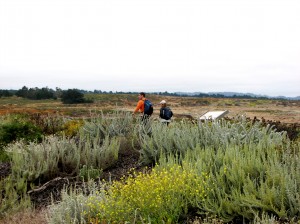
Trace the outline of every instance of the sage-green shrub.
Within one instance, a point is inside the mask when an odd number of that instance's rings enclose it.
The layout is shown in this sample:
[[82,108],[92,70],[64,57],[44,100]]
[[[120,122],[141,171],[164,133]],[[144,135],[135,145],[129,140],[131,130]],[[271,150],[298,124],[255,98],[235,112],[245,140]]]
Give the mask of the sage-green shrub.
[[94,197],[101,198],[101,196],[97,193],[99,189],[97,183],[93,181],[88,181],[83,188],[74,188],[66,189],[66,188],[62,190],[62,200],[58,203],[52,202],[52,204],[49,208],[49,212],[47,214],[47,220],[49,224],[57,224],[72,223],[83,224],[87,223],[88,218],[87,215],[89,209],[88,206],[88,198],[93,195]]
[[73,138],[69,139],[64,137],[56,136],[49,136],[44,139],[42,143],[34,143],[26,144],[23,142],[18,142],[7,147],[6,150],[12,158],[12,173],[14,176],[18,176],[26,178],[26,180],[31,181],[41,178],[45,181],[60,175],[70,175],[77,176],[80,168],[84,165],[95,168],[104,169],[112,165],[117,161],[119,148],[119,140],[116,138],[109,139],[108,137],[103,140],[101,145],[98,139],[94,138],[87,141],[84,137],[84,141]]
[[119,136],[127,136],[132,134],[135,123],[130,113],[128,113],[120,111],[114,111],[113,113],[97,115],[98,116],[92,117],[88,122],[87,120],[81,130],[81,134],[90,136],[91,137],[103,139],[108,136],[110,137]]
[[[188,167],[197,168],[199,175],[204,172],[209,174],[209,189],[207,199],[198,203],[198,213],[205,215],[210,214],[218,217],[227,222],[232,221],[252,220],[256,217],[261,217],[263,213],[273,215],[283,220],[290,220],[300,215],[300,194],[298,189],[300,189],[300,165],[299,161],[300,151],[300,144],[290,142],[284,133],[275,132],[271,127],[248,126],[240,127],[240,129],[234,129],[230,132],[225,128],[224,135],[220,134],[221,124],[218,128],[212,123],[204,128],[213,128],[217,138],[210,141],[217,144],[207,147],[199,142],[196,147],[188,149],[184,154],[177,155],[170,151],[166,155],[164,151],[160,155],[159,162],[161,166],[177,163]],[[223,137],[230,134],[230,139],[226,142]],[[238,139],[241,134],[241,130],[243,130],[245,137]],[[225,145],[218,144],[223,138]],[[235,136],[233,130],[237,130]]]
[[83,181],[87,181],[91,179],[95,179],[100,177],[102,173],[102,170],[100,169],[95,168],[91,167],[89,169],[86,165],[82,165],[84,166],[79,170],[79,176]]
[[194,166],[198,167],[199,171],[208,172],[210,177],[210,187],[213,191],[209,191],[207,200],[203,202],[199,203],[199,211],[204,211],[216,215],[226,221],[230,221],[237,219],[253,220],[254,216],[259,216],[263,213],[267,213],[272,214],[282,219],[290,219],[299,215],[300,201],[300,196],[299,192],[300,184],[299,178],[300,166],[298,162],[299,154],[293,154],[288,156],[277,151],[277,149],[259,147],[250,149],[246,147],[241,148],[237,147],[232,147],[215,151],[211,149],[202,149],[199,147],[194,150],[186,154],[186,158],[181,162],[185,166]]
[[153,122],[151,128],[151,135],[140,135],[141,155],[141,161],[145,164],[149,164],[155,162],[159,157],[161,153],[168,154],[173,154],[184,155],[188,149],[194,149],[197,145],[204,149],[209,148],[213,150],[218,150],[221,148],[226,148],[232,146],[248,146],[260,144],[272,144],[277,146],[275,147],[281,147],[286,141],[286,134],[273,131],[271,126],[264,127],[259,123],[249,124],[244,117],[237,117],[235,121],[231,122],[223,120],[212,122],[207,121],[203,123],[199,121],[198,125],[185,122],[176,123],[171,126],[166,126]]

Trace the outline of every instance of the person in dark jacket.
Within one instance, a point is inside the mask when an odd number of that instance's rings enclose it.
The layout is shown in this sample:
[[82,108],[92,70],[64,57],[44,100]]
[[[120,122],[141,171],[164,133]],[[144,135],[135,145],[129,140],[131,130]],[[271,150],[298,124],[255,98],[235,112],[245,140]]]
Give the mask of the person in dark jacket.
[[165,100],[162,100],[160,103],[161,106],[160,111],[159,117],[160,117],[162,123],[166,124],[168,125],[171,121],[171,117],[172,119],[173,114],[172,110],[168,107],[167,108],[167,104]]

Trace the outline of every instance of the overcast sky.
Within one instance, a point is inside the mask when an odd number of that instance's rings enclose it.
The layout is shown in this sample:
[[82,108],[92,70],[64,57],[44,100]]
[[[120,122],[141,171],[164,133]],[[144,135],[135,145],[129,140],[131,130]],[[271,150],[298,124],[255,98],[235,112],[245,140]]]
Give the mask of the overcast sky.
[[0,89],[17,89],[25,87],[76,88],[88,90],[123,91],[141,91],[150,92],[154,91],[213,92],[228,91],[260,94],[272,96],[300,96],[300,0],[295,0],[0,0]]

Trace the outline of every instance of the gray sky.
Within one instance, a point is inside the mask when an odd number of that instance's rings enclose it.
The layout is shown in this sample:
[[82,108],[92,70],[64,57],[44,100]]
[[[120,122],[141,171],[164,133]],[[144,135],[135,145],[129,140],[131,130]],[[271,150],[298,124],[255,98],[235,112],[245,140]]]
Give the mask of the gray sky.
[[25,85],[29,87],[59,87],[63,89],[76,88],[89,90],[122,91],[160,91],[209,92],[230,91],[248,93],[265,94],[271,96],[300,96],[300,0],[294,0],[0,0],[0,89],[18,89]]

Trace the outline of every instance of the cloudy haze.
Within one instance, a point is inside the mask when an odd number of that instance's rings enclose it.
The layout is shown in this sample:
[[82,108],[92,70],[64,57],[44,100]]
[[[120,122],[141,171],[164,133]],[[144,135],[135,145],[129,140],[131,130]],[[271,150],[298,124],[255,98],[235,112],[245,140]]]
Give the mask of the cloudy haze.
[[0,0],[0,89],[17,89],[25,87],[76,88],[88,90],[123,91],[150,91],[217,92],[224,91],[263,94],[271,96],[300,96],[300,1],[296,0],[25,0]]

